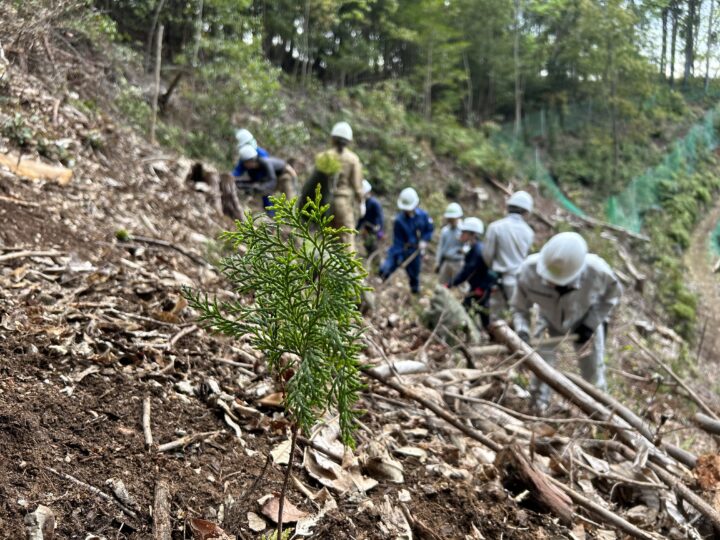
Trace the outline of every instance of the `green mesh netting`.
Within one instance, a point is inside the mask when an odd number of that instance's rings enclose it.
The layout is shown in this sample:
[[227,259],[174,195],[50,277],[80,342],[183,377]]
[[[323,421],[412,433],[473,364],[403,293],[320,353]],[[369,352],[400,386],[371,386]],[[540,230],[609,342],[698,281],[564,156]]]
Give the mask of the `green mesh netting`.
[[515,137],[514,126],[511,122],[503,125],[500,131],[493,136],[493,140],[506,146],[510,151],[516,162],[521,173],[531,181],[536,181],[541,187],[545,195],[555,200],[561,207],[578,216],[586,216],[584,212],[564,195],[540,159],[540,150],[535,142],[553,140],[556,133],[562,132],[567,133],[580,128],[593,120],[594,111],[592,102],[581,105],[564,105],[553,108],[551,112],[544,110],[524,115],[519,136]]
[[[681,140],[676,141],[659,165],[649,168],[642,174],[632,179],[622,192],[608,198],[606,205],[607,218],[609,222],[635,232],[641,232],[643,213],[658,206],[657,189],[662,180],[671,180],[678,171],[693,173],[699,161],[718,146],[718,139],[714,125],[718,112],[714,109],[706,113],[702,120],[693,126]],[[495,141],[504,144],[511,152],[521,172],[530,180],[538,182],[546,195],[553,198],[561,207],[576,215],[586,216],[585,212],[565,196],[539,158],[539,147],[554,139],[557,133],[569,133],[599,119],[603,112],[603,107],[595,107],[591,101],[583,104],[563,104],[550,109],[524,115],[520,134],[516,138],[513,123],[505,123],[493,137]]]
[[718,222],[715,228],[711,234],[710,240],[709,244],[710,250],[713,255],[720,256],[720,222]]
[[642,217],[645,212],[658,206],[658,185],[665,180],[672,181],[674,175],[681,171],[688,173],[694,172],[699,160],[715,149],[718,143],[715,127],[716,109],[707,112],[702,121],[694,125],[683,139],[676,141],[660,164],[652,168],[647,169],[644,173],[632,179],[626,188],[620,193],[608,199],[606,209],[609,222],[635,232],[640,232],[642,225]]

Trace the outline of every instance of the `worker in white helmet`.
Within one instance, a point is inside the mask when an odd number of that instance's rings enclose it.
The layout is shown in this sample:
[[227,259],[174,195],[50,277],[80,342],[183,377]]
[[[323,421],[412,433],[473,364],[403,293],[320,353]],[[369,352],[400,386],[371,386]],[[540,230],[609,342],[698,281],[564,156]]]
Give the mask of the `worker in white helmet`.
[[399,266],[404,266],[409,279],[412,294],[419,294],[421,264],[434,229],[432,218],[423,210],[419,208],[420,199],[415,189],[408,187],[401,191],[396,205],[400,211],[394,219],[393,232],[393,243],[388,251],[387,256],[380,268],[380,275],[385,281]]
[[[269,157],[270,155],[266,149],[259,147],[255,138],[249,130],[243,128],[236,131],[235,134],[237,144],[236,146],[238,153],[242,147],[249,146],[256,150],[258,157]],[[243,176],[246,170],[241,159],[239,159],[232,173],[234,177],[238,178]]]
[[362,184],[363,192],[365,200],[365,211],[361,216],[357,223],[356,228],[363,239],[364,246],[368,256],[377,250],[378,241],[384,237],[384,216],[381,203],[372,195],[372,186],[368,180],[363,179]]
[[[315,161],[315,171],[302,190],[303,197],[314,197],[314,187],[308,187],[309,183],[315,184],[323,181],[329,184],[323,188],[323,202],[330,205],[330,211],[334,218],[334,227],[343,227],[353,232],[358,219],[364,212],[365,199],[363,194],[362,181],[362,165],[357,155],[348,148],[353,139],[353,132],[351,126],[346,122],[338,122],[333,127],[330,134],[332,147],[316,156]],[[354,233],[345,231],[341,236],[341,240],[348,245],[355,251],[354,240]],[[317,173],[322,176],[322,180],[317,179]],[[301,200],[299,204],[304,204],[306,200]]]
[[527,215],[533,210],[533,200],[530,194],[524,191],[516,191],[507,201],[507,216],[491,223],[488,227],[483,244],[483,256],[486,263],[499,277],[498,286],[494,291],[491,298],[491,311],[496,315],[505,309],[509,304],[513,296],[516,285],[518,273],[521,265],[528,255],[534,239],[534,231],[526,222]]
[[465,247],[464,254],[464,264],[458,273],[450,279],[447,284],[448,288],[456,287],[467,281],[470,289],[463,301],[463,305],[471,316],[479,315],[483,328],[487,329],[490,321],[489,303],[492,289],[496,281],[496,277],[486,264],[483,257],[483,244],[481,240],[484,230],[484,224],[479,218],[471,217],[463,220],[459,227],[461,234],[460,240]]
[[460,222],[463,216],[463,211],[461,206],[456,202],[452,202],[447,207],[444,213],[446,223],[441,229],[439,242],[436,254],[436,263],[435,272],[439,274],[439,283],[445,285],[459,272],[463,264],[464,256],[463,249],[464,245],[460,238],[462,233],[460,226]]
[[[520,268],[515,293],[511,302],[515,332],[528,343],[530,338],[530,313],[533,305],[539,306],[539,323],[534,335],[539,338],[546,329],[551,337],[569,334],[576,334],[575,348],[579,353],[579,364],[582,377],[602,390],[606,389],[604,370],[604,345],[607,322],[612,310],[618,303],[622,294],[622,286],[610,266],[596,254],[589,254],[586,242],[578,233],[565,232],[556,235],[547,242],[538,254],[530,255]],[[542,411],[548,406],[550,393],[549,388],[534,377],[531,388],[535,407]],[[551,345],[540,345],[537,350],[551,366],[555,361],[555,347]]]
[[236,185],[238,189],[250,192],[258,193],[262,196],[263,206],[269,215],[273,216],[272,210],[266,210],[272,206],[269,197],[278,191],[285,193],[287,198],[293,198],[295,194],[296,175],[294,169],[283,160],[272,156],[262,157],[251,144],[247,144],[239,149],[239,162],[244,169],[243,177],[236,179]]

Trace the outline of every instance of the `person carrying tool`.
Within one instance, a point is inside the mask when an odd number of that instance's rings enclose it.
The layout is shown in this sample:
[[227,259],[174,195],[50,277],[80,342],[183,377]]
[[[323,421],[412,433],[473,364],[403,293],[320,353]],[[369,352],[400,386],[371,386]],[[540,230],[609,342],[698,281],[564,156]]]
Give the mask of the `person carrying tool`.
[[419,208],[420,199],[415,189],[408,187],[402,190],[397,201],[397,206],[400,211],[394,219],[393,232],[393,243],[388,252],[385,260],[380,268],[380,275],[383,281],[387,280],[394,271],[400,267],[404,267],[409,279],[410,288],[413,294],[419,294],[421,263],[434,229],[432,220],[426,212]]
[[521,265],[526,258],[532,245],[534,237],[534,232],[526,222],[526,217],[533,209],[533,200],[530,194],[524,191],[517,191],[511,195],[507,202],[507,215],[503,218],[492,222],[488,227],[483,244],[483,256],[487,266],[499,276],[498,285],[491,297],[490,303],[492,314],[498,314],[510,304],[516,287],[517,275]]
[[496,279],[495,274],[488,268],[483,257],[483,244],[480,240],[484,231],[484,224],[479,218],[471,217],[462,221],[459,227],[461,232],[460,240],[465,247],[464,263],[460,271],[450,279],[446,286],[450,288],[456,287],[467,281],[471,288],[463,301],[463,305],[470,315],[479,314],[483,328],[487,329],[490,321],[489,312],[489,303],[492,289]]
[[384,237],[384,219],[383,210],[381,204],[372,194],[372,185],[365,179],[362,180],[362,188],[365,201],[365,212],[358,221],[356,227],[364,241],[364,245],[368,257],[377,250],[378,241]]
[[[599,256],[589,253],[586,242],[578,233],[564,232],[553,236],[542,248],[539,254],[530,255],[522,265],[518,274],[516,290],[511,303],[515,330],[519,337],[529,343],[530,337],[530,313],[533,305],[539,306],[539,321],[534,336],[538,339],[546,329],[551,337],[576,334],[575,348],[579,355],[579,364],[582,377],[602,390],[606,390],[604,371],[604,344],[609,316],[621,298],[622,286],[610,266]],[[542,413],[549,403],[550,393],[549,387],[534,377],[531,386],[534,407]],[[538,352],[551,365],[555,364],[556,345],[539,345]]]
[[314,170],[304,184],[298,204],[302,207],[308,198],[314,199],[316,186],[321,185],[322,203],[330,205],[330,212],[334,217],[333,226],[337,228],[343,227],[350,230],[341,234],[341,240],[350,246],[351,250],[355,251],[353,231],[359,217],[365,213],[365,201],[362,185],[362,165],[357,155],[348,148],[353,139],[353,132],[351,126],[346,122],[338,122],[333,127],[330,134],[332,147],[316,155]]
[[455,202],[451,202],[447,207],[445,211],[444,216],[446,223],[441,230],[438,248],[436,255],[436,263],[435,272],[439,274],[439,283],[444,285],[449,283],[452,279],[460,270],[462,266],[464,257],[463,248],[464,244],[461,240],[461,234],[460,221],[463,216],[463,211],[460,205]]
[[247,175],[248,181],[241,178],[236,179],[236,185],[238,189],[261,194],[263,205],[269,216],[275,215],[272,211],[267,209],[273,205],[268,197],[278,190],[284,192],[287,198],[295,197],[295,186],[297,182],[296,172],[283,160],[272,156],[260,157],[256,149],[249,144],[239,148],[239,158],[244,170],[243,176]]

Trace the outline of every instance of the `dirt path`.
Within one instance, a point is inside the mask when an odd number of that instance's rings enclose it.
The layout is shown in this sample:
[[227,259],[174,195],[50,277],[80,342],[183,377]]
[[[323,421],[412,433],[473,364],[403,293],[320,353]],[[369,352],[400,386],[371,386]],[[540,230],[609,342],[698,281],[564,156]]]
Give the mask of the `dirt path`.
[[711,209],[695,230],[692,236],[690,247],[686,253],[685,260],[689,273],[690,286],[699,296],[698,312],[699,330],[702,334],[703,325],[706,328],[702,347],[702,361],[716,363],[720,362],[720,297],[720,275],[713,273],[712,269],[714,261],[709,249],[709,243],[712,232],[720,219],[720,199],[718,199],[714,208]]

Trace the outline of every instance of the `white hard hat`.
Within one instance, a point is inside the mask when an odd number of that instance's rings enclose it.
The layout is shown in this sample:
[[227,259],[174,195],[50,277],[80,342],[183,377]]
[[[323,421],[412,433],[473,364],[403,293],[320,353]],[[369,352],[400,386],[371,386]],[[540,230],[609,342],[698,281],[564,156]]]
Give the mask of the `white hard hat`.
[[243,146],[239,150],[239,160],[244,162],[245,161],[254,159],[258,157],[258,153],[256,149],[248,144]]
[[402,190],[397,201],[397,205],[398,209],[405,211],[410,211],[415,210],[418,206],[420,201],[417,193],[414,188],[409,187]]
[[463,218],[463,211],[459,203],[453,202],[447,206],[444,215],[445,218]]
[[253,135],[249,130],[245,129],[238,129],[235,134],[237,142],[237,147],[239,149],[246,145],[249,145],[256,149],[257,147],[257,143]]
[[346,122],[342,121],[335,124],[331,131],[331,137],[336,137],[344,139],[348,141],[353,141],[353,134],[351,126]]
[[528,212],[531,212],[533,208],[533,198],[528,192],[524,191],[515,191],[510,197],[507,201],[507,206],[513,206],[524,210]]
[[553,284],[561,286],[566,285],[578,277],[583,271],[588,250],[587,244],[581,235],[574,232],[563,232],[552,237],[541,249],[537,265],[537,272],[545,280]]
[[478,218],[474,217],[470,217],[463,220],[460,226],[460,230],[464,232],[471,232],[477,234],[478,236],[484,234],[484,226],[483,222]]
[[363,179],[362,184],[362,190],[363,194],[367,194],[371,192],[372,190],[372,186],[367,179]]

